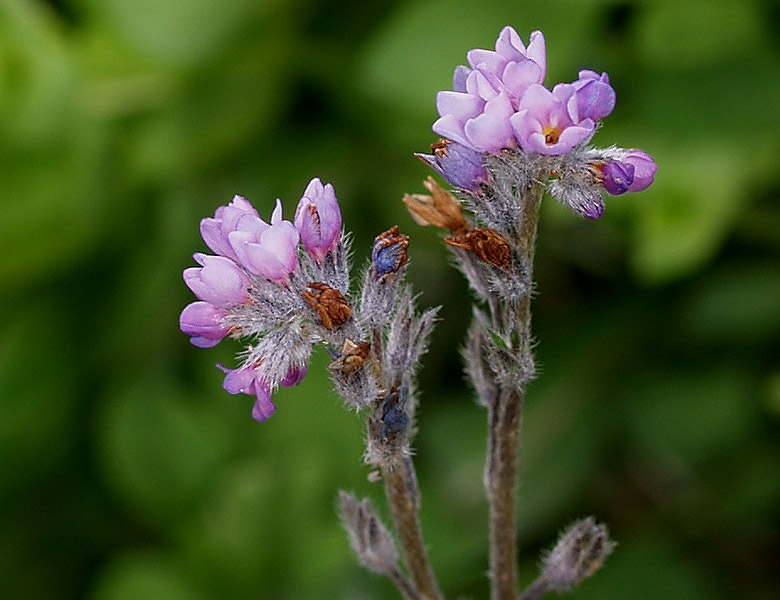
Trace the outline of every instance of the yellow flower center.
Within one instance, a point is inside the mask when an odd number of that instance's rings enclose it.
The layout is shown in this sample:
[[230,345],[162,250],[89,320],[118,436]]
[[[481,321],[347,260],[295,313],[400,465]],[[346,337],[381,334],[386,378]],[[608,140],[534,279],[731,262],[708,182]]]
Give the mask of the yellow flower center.
[[557,143],[561,134],[561,130],[557,127],[550,125],[544,128],[542,132],[545,138],[545,143],[548,145],[553,145]]

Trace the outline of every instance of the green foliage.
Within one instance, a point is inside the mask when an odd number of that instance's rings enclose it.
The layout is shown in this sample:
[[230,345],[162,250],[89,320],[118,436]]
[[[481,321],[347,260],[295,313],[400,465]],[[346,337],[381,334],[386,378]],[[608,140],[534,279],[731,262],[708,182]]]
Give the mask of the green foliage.
[[394,598],[392,587],[355,566],[334,511],[339,487],[382,501],[380,489],[366,481],[360,421],[341,407],[325,376],[326,355],[316,354],[303,385],[277,393],[278,414],[261,426],[250,420],[251,398],[226,395],[215,362],[231,365],[236,345],[228,341],[209,351],[194,349],[178,330],[178,312],[191,299],[180,273],[203,248],[197,221],[240,192],[267,217],[279,196],[289,217],[304,186],[315,175],[335,184],[348,228],[355,230],[355,262],[361,267],[373,236],[397,223],[410,237],[410,275],[424,305],[445,304],[422,375],[417,459],[423,494],[423,529],[447,597],[486,597],[486,510],[482,488],[485,422],[462,382],[457,348],[469,318],[468,293],[435,232],[415,226],[398,201],[404,192],[419,192],[427,170],[410,156],[434,141],[435,91],[448,87],[452,70],[472,47],[491,45],[502,25],[513,24],[524,37],[538,27],[548,38],[549,82],[573,79],[581,67],[609,72],[619,102],[595,142],[643,147],[660,165],[655,185],[641,194],[610,198],[601,222],[579,221],[550,202],[542,208],[534,311],[540,369],[527,397],[520,508],[522,575],[530,581],[540,552],[571,519],[592,514],[610,525],[619,545],[604,569],[570,598],[769,598],[778,595],[772,553],[778,546],[780,375],[780,168],[776,159],[780,134],[778,12],[770,2],[467,1],[385,2],[146,0],[5,0],[0,5],[0,401],[4,417],[0,430],[0,597],[57,599]]

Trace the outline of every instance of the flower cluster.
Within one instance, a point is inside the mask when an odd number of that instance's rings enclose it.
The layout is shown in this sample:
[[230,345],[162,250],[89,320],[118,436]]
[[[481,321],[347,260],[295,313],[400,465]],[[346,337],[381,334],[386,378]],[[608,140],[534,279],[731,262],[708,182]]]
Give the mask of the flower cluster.
[[[581,151],[593,136],[600,122],[614,110],[616,97],[607,74],[588,70],[579,71],[577,80],[570,83],[559,83],[550,90],[543,86],[546,70],[545,38],[540,31],[532,32],[527,48],[514,28],[507,26],[501,31],[494,50],[475,49],[466,53],[469,65],[455,68],[452,91],[442,91],[437,94],[436,104],[440,116],[431,129],[444,139],[432,147],[433,155],[417,155],[456,187],[473,192],[490,177],[484,166],[484,157],[509,150],[534,157],[539,165],[548,157],[544,165],[550,174],[557,174],[559,163],[553,159]],[[588,164],[577,170],[586,172],[585,183],[594,182],[610,194],[615,195],[630,191],[641,191],[652,183],[656,168],[652,158],[640,150],[614,150],[598,156],[590,156]],[[603,209],[598,201],[586,207],[579,201],[558,197],[582,216],[598,219]],[[564,169],[572,170],[569,163]]]
[[[318,332],[299,319],[307,300],[300,290],[306,278],[317,280],[338,280],[336,260],[341,241],[341,215],[333,187],[315,178],[309,183],[298,205],[293,222],[283,219],[281,201],[277,201],[269,223],[263,220],[252,205],[241,196],[235,196],[229,205],[219,207],[213,217],[201,220],[200,229],[203,240],[216,255],[197,253],[193,257],[200,266],[184,269],[183,280],[199,300],[186,306],[180,316],[180,329],[191,337],[191,343],[202,348],[214,347],[227,335],[238,337],[254,336],[261,339],[257,345],[249,348],[244,364],[235,370],[217,366],[225,372],[223,387],[232,394],[244,393],[256,396],[253,417],[263,422],[275,410],[270,393],[277,385],[290,386],[299,383],[304,376],[312,343],[317,340]],[[306,263],[306,274],[302,274],[302,258]]]

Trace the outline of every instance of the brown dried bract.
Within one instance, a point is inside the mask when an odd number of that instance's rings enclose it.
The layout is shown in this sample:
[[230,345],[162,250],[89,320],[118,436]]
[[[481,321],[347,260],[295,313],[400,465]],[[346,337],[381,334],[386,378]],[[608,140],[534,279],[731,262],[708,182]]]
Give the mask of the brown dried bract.
[[461,236],[444,238],[446,243],[452,246],[473,252],[483,261],[506,270],[511,264],[511,251],[508,241],[496,230],[478,227]]
[[301,292],[304,298],[312,308],[318,312],[322,323],[328,330],[332,330],[336,326],[340,325],[346,321],[352,314],[352,310],[343,295],[337,290],[323,283],[311,283],[307,286],[311,291],[305,290]]
[[370,352],[370,342],[364,342],[358,345],[346,338],[341,350],[341,355],[331,363],[330,368],[341,371],[345,376],[350,376],[362,367]]
[[469,226],[463,214],[462,206],[452,194],[442,188],[430,175],[423,184],[433,196],[414,194],[406,194],[402,200],[415,221],[422,226],[430,225],[449,229],[453,235],[461,235],[468,231]]

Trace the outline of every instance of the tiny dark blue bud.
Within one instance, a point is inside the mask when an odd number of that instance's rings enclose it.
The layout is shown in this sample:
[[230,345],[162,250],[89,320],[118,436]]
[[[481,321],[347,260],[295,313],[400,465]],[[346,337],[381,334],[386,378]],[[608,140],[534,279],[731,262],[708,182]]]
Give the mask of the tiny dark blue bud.
[[397,388],[393,388],[386,398],[380,404],[382,428],[380,432],[382,437],[386,438],[390,435],[398,433],[407,427],[410,422],[410,418],[405,409],[405,398],[404,387],[402,387],[400,394]]
[[383,279],[392,277],[397,272],[408,262],[407,251],[409,240],[408,236],[399,233],[399,226],[395,226],[376,237],[374,243],[372,251],[372,267],[377,279]]

